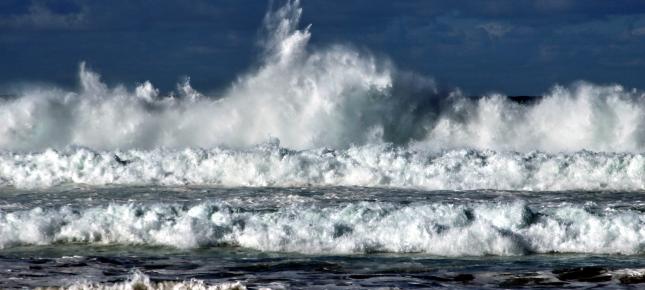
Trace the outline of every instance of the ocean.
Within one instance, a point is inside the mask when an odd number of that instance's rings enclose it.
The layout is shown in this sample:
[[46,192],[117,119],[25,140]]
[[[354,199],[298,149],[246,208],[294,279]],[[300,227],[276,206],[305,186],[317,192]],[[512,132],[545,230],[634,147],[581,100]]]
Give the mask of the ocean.
[[160,186],[84,186],[69,185],[43,190],[3,190],[0,220],[0,264],[4,270],[0,274],[0,288],[69,287],[73,289],[129,289],[139,284],[161,289],[159,283],[196,289],[201,287],[293,289],[422,288],[486,288],[527,286],[550,287],[617,287],[643,281],[643,231],[645,200],[641,192],[594,191],[425,190],[346,186],[266,187]]
[[645,286],[645,91],[584,82],[554,87],[542,96],[522,101],[499,93],[470,98],[457,89],[443,90],[430,78],[399,70],[392,63],[345,45],[309,47],[310,27],[300,28],[300,2],[292,1],[267,13],[263,23],[262,52],[258,63],[223,91],[204,94],[191,87],[189,78],[178,84],[174,92],[162,93],[147,81],[133,87],[108,85],[84,62],[79,67],[79,88],[71,90],[49,85],[21,85],[0,101],[0,289],[388,289],[429,288],[474,289],[530,287],[545,288],[637,288]]

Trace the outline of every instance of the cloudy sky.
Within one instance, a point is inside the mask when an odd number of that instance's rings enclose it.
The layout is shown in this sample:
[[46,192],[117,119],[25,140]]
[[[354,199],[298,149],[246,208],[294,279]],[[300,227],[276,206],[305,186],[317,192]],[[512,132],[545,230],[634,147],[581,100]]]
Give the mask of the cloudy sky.
[[[494,0],[490,1],[376,0],[337,1],[321,0],[303,0],[303,25],[312,24],[312,46],[320,47],[341,42],[390,60],[399,68],[434,77],[443,87],[459,87],[468,94],[481,94],[493,91],[516,95],[535,95],[546,91],[555,84],[568,84],[579,79],[604,84],[613,82],[645,90],[645,1],[596,1],[543,0],[537,1]],[[67,87],[75,87],[78,62],[85,60],[94,69],[100,72],[108,83],[132,85],[149,80],[166,92],[185,76],[190,76],[193,86],[205,92],[225,87],[239,75],[256,65],[260,49],[257,42],[263,17],[270,3],[262,0],[110,0],[2,0],[0,4],[0,87],[23,82],[45,82]],[[277,0],[272,5],[280,5],[281,1]]]

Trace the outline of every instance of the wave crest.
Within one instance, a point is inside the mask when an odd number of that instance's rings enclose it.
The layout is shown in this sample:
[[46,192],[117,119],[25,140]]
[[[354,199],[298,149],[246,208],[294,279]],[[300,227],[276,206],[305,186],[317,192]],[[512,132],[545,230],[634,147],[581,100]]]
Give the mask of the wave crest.
[[518,104],[501,95],[491,95],[480,98],[467,98],[459,91],[447,92],[440,90],[432,79],[397,70],[393,64],[347,46],[335,45],[314,49],[307,47],[311,36],[310,28],[298,29],[302,11],[298,1],[288,1],[286,5],[267,14],[264,23],[266,36],[263,42],[264,52],[256,68],[243,75],[220,95],[207,95],[193,89],[188,80],[178,85],[176,92],[164,95],[147,80],[130,91],[122,85],[111,87],[101,82],[99,75],[81,64],[79,76],[80,89],[74,92],[55,88],[33,87],[18,91],[15,98],[0,100],[0,148],[17,151],[42,150],[77,145],[103,150],[201,147],[208,148],[220,146],[245,148],[277,137],[285,147],[296,149],[327,147],[345,149],[353,145],[388,143],[419,146],[429,150],[462,149],[528,151],[535,150],[552,152],[586,150],[601,151],[640,152],[645,149],[645,99],[643,91],[629,90],[617,85],[605,86],[581,83],[566,87],[557,86],[549,93],[532,104]]
[[485,189],[512,190],[622,190],[635,191],[645,189],[645,155],[629,153],[598,153],[587,151],[554,154],[538,152],[523,153],[468,150],[455,150],[438,152],[409,149],[388,145],[368,145],[341,150],[323,149],[296,151],[280,147],[275,142],[244,150],[219,148],[171,150],[167,149],[116,151],[95,151],[83,148],[60,150],[49,150],[39,153],[0,153],[0,185],[22,188],[48,187],[67,183],[97,185],[156,185],[255,186],[368,186],[414,188],[429,190],[462,190]]
[[189,206],[170,204],[116,204],[80,209],[67,206],[47,209],[39,208],[0,214],[0,247],[27,244],[41,245],[54,243],[131,244],[160,245],[185,248],[231,245],[266,251],[277,251],[311,253],[368,253],[372,252],[419,253],[453,256],[474,255],[518,255],[557,252],[643,254],[642,242],[645,238],[643,213],[630,210],[610,210],[594,212],[577,205],[566,204],[555,208],[532,209],[520,202],[510,203],[497,202],[466,204],[436,203],[403,206],[389,203],[359,202],[329,207],[320,207],[316,205],[294,205],[272,210],[240,210],[223,203],[205,203]]

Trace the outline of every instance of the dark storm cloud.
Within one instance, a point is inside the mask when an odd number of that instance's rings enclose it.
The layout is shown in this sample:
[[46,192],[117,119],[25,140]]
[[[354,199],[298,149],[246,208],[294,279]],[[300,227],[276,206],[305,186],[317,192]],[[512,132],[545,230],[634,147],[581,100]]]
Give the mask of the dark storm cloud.
[[[303,25],[312,23],[313,45],[319,47],[338,42],[352,45],[392,59],[400,68],[436,77],[442,84],[461,87],[469,93],[477,94],[495,90],[513,94],[539,94],[556,83],[564,84],[581,79],[604,83],[622,83],[629,87],[645,87],[641,76],[645,74],[645,5],[640,1],[582,1],[552,0],[530,1],[400,1],[370,0],[344,1],[304,0]],[[0,71],[0,82],[39,80],[73,85],[77,63],[83,59],[103,74],[108,81],[131,84],[149,79],[165,90],[173,89],[175,81],[188,74],[199,89],[210,89],[224,86],[253,64],[258,54],[257,39],[268,2],[249,0],[134,1],[36,0],[32,1],[8,0],[0,3],[0,62],[11,68]]]

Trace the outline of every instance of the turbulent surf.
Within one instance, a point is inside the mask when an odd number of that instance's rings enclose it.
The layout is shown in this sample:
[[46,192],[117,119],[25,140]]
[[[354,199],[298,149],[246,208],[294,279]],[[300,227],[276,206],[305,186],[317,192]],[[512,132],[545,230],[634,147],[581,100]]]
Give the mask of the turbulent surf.
[[244,150],[220,148],[204,149],[170,149],[107,151],[95,151],[87,148],[53,149],[35,153],[0,153],[0,185],[22,188],[44,188],[64,184],[107,185],[152,185],[247,186],[251,187],[274,186],[368,186],[410,188],[433,190],[464,190],[487,189],[540,191],[567,190],[616,190],[639,191],[645,188],[645,177],[642,173],[645,166],[645,155],[638,153],[599,153],[588,151],[569,153],[547,153],[534,151],[525,153],[484,150],[453,150],[437,152],[384,145],[367,145],[340,150],[326,148],[297,151],[281,147],[276,143],[267,143]]
[[391,63],[340,45],[315,50],[306,46],[311,36],[309,27],[298,30],[301,9],[294,2],[268,15],[264,22],[268,37],[264,40],[263,56],[256,68],[243,75],[221,94],[213,95],[202,94],[191,87],[188,80],[177,85],[177,91],[162,95],[150,82],[144,81],[131,90],[122,85],[111,87],[101,81],[99,74],[88,69],[84,63],[80,66],[78,91],[68,91],[58,88],[36,86],[16,88],[12,96],[0,101],[0,149],[15,151],[42,151],[48,148],[63,148],[73,145],[105,150],[201,147],[208,148],[219,146],[242,148],[265,142],[270,139],[279,139],[283,146],[293,149],[308,149],[326,147],[342,149],[354,145],[381,143],[416,146],[432,150],[459,149],[467,148],[480,150],[570,152],[582,150],[619,152],[641,152],[645,147],[645,92],[616,85],[598,85],[582,82],[568,86],[556,86],[532,102],[520,104],[500,94],[492,94],[476,98],[465,97],[459,90],[452,91],[439,88],[431,78],[400,71]]
[[1,235],[0,248],[26,244],[45,245],[55,243],[128,244],[159,245],[184,248],[219,246],[237,246],[264,251],[334,254],[385,252],[394,253],[422,253],[453,256],[512,255],[559,252],[570,253],[645,254],[642,242],[645,237],[645,215],[640,212],[629,210],[594,211],[577,205],[564,205],[554,209],[533,210],[523,203],[446,204],[436,203],[403,206],[389,203],[359,202],[340,206],[322,207],[311,205],[286,206],[270,211],[249,211],[219,203],[203,203],[190,206],[175,204],[111,204],[106,206],[78,209],[66,206],[55,209],[37,208],[0,215]]
[[79,65],[79,88],[71,90],[54,86],[28,85],[12,87],[10,96],[0,97],[0,269],[0,288],[60,287],[64,289],[316,289],[403,288],[420,287],[481,288],[533,286],[546,287],[614,287],[645,282],[645,130],[645,92],[615,84],[578,83],[548,87],[543,95],[520,100],[497,92],[473,98],[454,88],[442,88],[431,78],[398,69],[393,62],[344,45],[309,47],[312,28],[299,23],[302,12],[298,0],[266,13],[259,61],[231,85],[215,93],[198,92],[187,79],[172,92],[161,92],[146,80],[136,85],[108,84],[84,62]]

